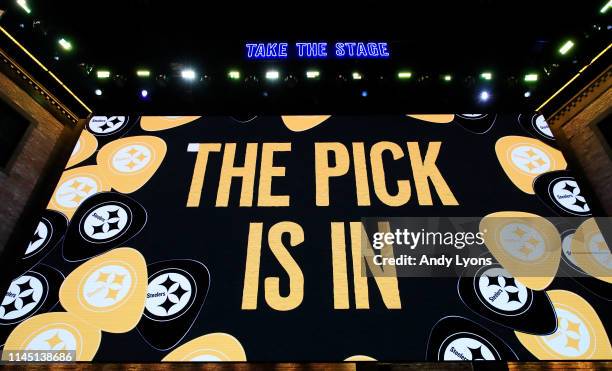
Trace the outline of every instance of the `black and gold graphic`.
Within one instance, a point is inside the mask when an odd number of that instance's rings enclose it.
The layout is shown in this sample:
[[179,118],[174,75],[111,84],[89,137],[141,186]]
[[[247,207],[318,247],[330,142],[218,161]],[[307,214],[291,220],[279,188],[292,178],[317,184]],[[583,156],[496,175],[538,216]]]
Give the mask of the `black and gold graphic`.
[[199,314],[208,292],[210,281],[210,274],[205,265],[198,261],[181,259],[153,263],[148,266],[149,279],[144,312],[137,329],[148,343],[156,349],[165,350],[172,348],[183,338]]
[[[609,358],[609,243],[590,216],[595,205],[572,175],[543,118],[534,114],[452,114],[429,115],[207,116],[92,116],[81,136],[30,241],[20,254],[25,262],[1,267],[15,271],[0,310],[0,325],[8,346],[18,349],[75,349],[79,360],[106,362],[209,361],[294,362],[577,359]],[[369,225],[367,219],[413,217],[444,218],[456,216],[473,218],[458,230],[484,232],[482,252],[494,258],[492,264],[470,275],[463,266],[442,277],[419,276],[395,277],[400,270],[375,267],[361,254],[374,242],[363,238],[370,230],[393,231],[397,226],[391,222]],[[436,252],[450,257],[458,251],[452,246],[436,246]],[[430,246],[418,245],[413,253],[430,257]],[[48,292],[39,277],[37,273],[48,279]],[[560,216],[567,218],[564,224],[552,220]]]
[[518,115],[517,120],[519,124],[526,132],[532,136],[550,144],[553,145],[555,144],[555,139],[553,134],[548,124],[545,119],[541,114],[533,113],[522,113]]
[[64,215],[56,211],[50,210],[45,210],[41,215],[40,219],[32,236],[26,247],[22,257],[17,263],[20,271],[24,272],[34,266],[49,254],[59,243],[66,233],[68,221]]
[[591,216],[591,210],[576,180],[569,171],[561,170],[557,171],[553,171],[542,174],[535,178],[533,186],[536,195],[555,212],[562,216]]
[[39,313],[44,313],[53,309],[58,302],[58,294],[60,286],[64,278],[63,274],[54,268],[44,264],[40,264],[12,281],[4,298],[0,303],[0,346],[2,345],[11,331],[20,323],[30,317]]
[[89,260],[70,273],[61,286],[59,295],[62,306],[69,312],[94,327],[107,332],[118,333],[127,332],[135,327],[142,314],[145,300],[147,270],[144,258],[137,250],[124,247],[112,250]]
[[146,224],[147,218],[146,210],[138,202],[127,196],[116,192],[102,192],[90,197],[81,204],[74,215],[70,224],[64,240],[62,252],[65,259],[69,261],[81,261],[103,253],[113,248],[121,246],[140,232]]
[[511,348],[502,340],[492,333],[476,323],[460,316],[449,316],[443,318],[436,323],[430,332],[427,348],[426,359],[430,361],[482,361],[517,360],[517,357]]
[[99,330],[88,325],[69,313],[63,312],[50,312],[31,317],[16,327],[10,335],[5,344],[5,349],[16,350],[45,351],[52,350],[56,351],[63,350],[75,352],[75,357],[77,361],[88,361],[92,360],[99,347],[101,339],[101,334]]
[[128,133],[130,129],[140,118],[136,116],[123,116],[94,116],[90,118],[86,125],[85,129],[95,137],[100,146],[124,136]]
[[513,277],[498,264],[485,267],[481,267],[476,271],[461,277],[458,284],[458,291],[462,300],[470,309],[484,317],[507,327],[527,333],[542,335],[550,334],[556,330],[557,324],[554,308],[545,292],[531,290]]
[[581,360],[608,359],[612,358],[612,347],[601,320],[593,308],[581,297],[572,292],[561,290],[552,290],[548,292],[557,313],[558,327],[554,333],[546,336],[529,335],[516,331],[516,336],[525,347],[540,360],[555,360],[562,359],[567,360],[576,359]]

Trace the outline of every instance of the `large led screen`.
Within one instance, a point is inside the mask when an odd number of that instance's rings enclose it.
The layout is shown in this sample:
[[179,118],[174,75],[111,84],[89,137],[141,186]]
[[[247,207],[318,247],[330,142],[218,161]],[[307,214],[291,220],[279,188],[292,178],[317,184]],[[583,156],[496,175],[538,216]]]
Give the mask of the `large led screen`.
[[[243,118],[215,116],[95,116],[89,119],[29,243],[17,263],[2,263],[16,272],[0,306],[0,343],[6,351],[72,351],[75,360],[104,362],[211,361],[298,362],[465,360],[611,359],[612,355],[609,338],[612,258],[588,203],[543,117],[535,114],[450,114],[444,115],[308,116],[270,116]],[[414,221],[422,228],[408,230]]]

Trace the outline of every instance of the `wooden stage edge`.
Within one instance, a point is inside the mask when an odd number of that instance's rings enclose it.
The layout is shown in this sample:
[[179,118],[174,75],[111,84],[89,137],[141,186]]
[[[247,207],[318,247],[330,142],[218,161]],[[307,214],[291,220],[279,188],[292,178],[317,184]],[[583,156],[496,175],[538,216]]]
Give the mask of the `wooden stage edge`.
[[101,370],[105,371],[116,370],[142,371],[188,370],[196,369],[218,371],[258,371],[265,370],[298,371],[329,370],[356,371],[361,370],[367,371],[382,370],[386,371],[415,370],[514,370],[612,370],[612,361],[584,361],[576,362],[544,361],[542,362],[477,362],[473,363],[465,362],[451,362],[439,363],[429,362],[395,363],[372,362],[346,363],[97,363],[39,364],[34,363],[26,364],[14,364],[0,363],[0,368],[10,370],[56,370],[60,371],[67,370]]

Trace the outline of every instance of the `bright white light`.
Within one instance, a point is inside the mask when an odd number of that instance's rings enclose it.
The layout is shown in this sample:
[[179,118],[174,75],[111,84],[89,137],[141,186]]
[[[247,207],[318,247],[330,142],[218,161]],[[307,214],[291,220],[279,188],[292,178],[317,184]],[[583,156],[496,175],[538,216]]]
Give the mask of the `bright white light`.
[[612,8],[612,0],[610,0],[600,9],[600,13],[603,14],[605,14],[608,10],[608,9]]
[[144,90],[141,90],[141,96],[142,98],[146,98],[148,95],[148,91],[146,89],[142,89]]
[[353,72],[352,74],[352,78],[355,80],[360,80],[362,79],[362,75],[361,74],[357,72]]
[[110,76],[110,71],[104,70],[98,70],[97,73],[97,77],[100,78],[109,78]]
[[97,96],[101,96],[102,94],[102,90],[100,89],[96,89],[95,91],[95,95]]
[[528,74],[524,76],[524,81],[527,82],[534,82],[538,80],[538,75],[533,73],[532,74]]
[[574,45],[574,44],[570,39],[563,44],[559,50],[559,53],[563,55],[565,55]]
[[67,51],[68,51],[72,49],[72,45],[70,42],[63,38],[61,38],[58,42],[63,49]]
[[195,79],[196,75],[194,70],[190,69],[186,69],[181,71],[181,77],[188,80],[192,80]]
[[486,91],[482,91],[479,96],[480,100],[484,102],[489,100],[490,96],[489,92],[485,90]]
[[240,79],[240,73],[239,71],[231,70],[233,71],[229,71],[228,75],[230,79]]
[[530,91],[526,91],[524,94],[525,99],[526,98],[529,98],[531,96],[531,92]]
[[273,80],[275,80],[279,78],[279,72],[274,70],[270,70],[272,71],[267,71],[265,75],[266,79]]
[[29,14],[31,13],[31,10],[28,5],[26,1],[27,0],[17,0],[17,4],[25,11]]
[[487,80],[491,80],[492,78],[492,73],[490,72],[484,72],[480,74],[481,78]]
[[310,79],[318,78],[320,76],[320,72],[318,71],[313,70],[311,71],[307,71],[306,73],[306,77]]
[[398,72],[398,78],[401,79],[407,79],[411,78],[412,74],[411,72],[403,71],[402,72]]

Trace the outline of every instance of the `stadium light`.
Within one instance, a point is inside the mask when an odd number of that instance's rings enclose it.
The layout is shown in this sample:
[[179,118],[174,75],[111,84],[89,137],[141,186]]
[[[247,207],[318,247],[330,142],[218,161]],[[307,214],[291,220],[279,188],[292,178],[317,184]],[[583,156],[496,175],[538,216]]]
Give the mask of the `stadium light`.
[[65,50],[68,51],[72,50],[72,46],[71,42],[70,42],[64,38],[62,38],[58,40],[59,45]]
[[452,75],[448,74],[446,75],[444,75],[443,78],[444,81],[448,82],[452,81]]
[[267,71],[265,75],[265,78],[269,80],[276,80],[278,79],[280,75],[278,71],[274,70],[269,70],[271,71]]
[[610,0],[600,9],[600,13],[602,14],[605,14],[612,6],[612,0]]
[[96,72],[97,78],[101,79],[105,79],[110,77],[110,71],[106,70],[99,70]]
[[559,52],[562,56],[563,55],[567,54],[569,50],[573,48],[574,44],[571,40],[568,40],[560,47]]
[[412,77],[412,73],[408,71],[402,71],[398,72],[398,78],[401,79],[408,79]]
[[230,72],[229,70],[228,77],[231,79],[235,80],[240,79],[240,72],[235,70],[231,70]]
[[17,0],[16,3],[28,14],[32,13],[31,12],[31,8],[28,5],[26,1],[27,0]]
[[196,76],[195,71],[191,69],[186,69],[181,71],[181,76],[183,79],[190,80],[194,80]]
[[101,96],[102,94],[102,90],[100,89],[96,89],[95,91],[95,95],[97,96]]
[[534,82],[538,81],[538,74],[532,73],[528,74],[527,73],[524,77],[524,81],[527,82]]
[[307,71],[306,72],[306,77],[309,79],[315,79],[319,77],[320,76],[320,72],[316,70],[309,70]]
[[148,97],[148,91],[146,89],[142,89],[144,90],[141,90],[141,98],[145,99],[146,98]]
[[360,80],[362,79],[362,75],[361,74],[357,72],[353,72],[352,75],[353,80]]
[[480,74],[480,77],[485,80],[491,80],[492,78],[493,77],[491,72],[484,72]]
[[136,71],[136,75],[139,77],[150,77],[150,70],[142,69],[140,69]]
[[485,102],[489,100],[490,98],[490,93],[488,91],[484,90],[480,92],[479,97],[480,101]]

